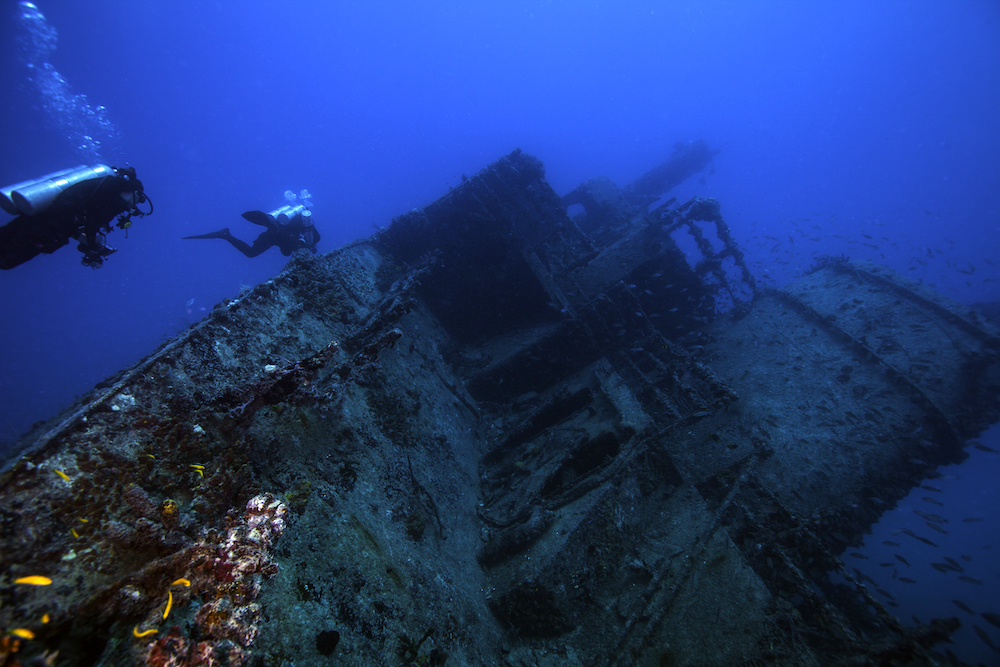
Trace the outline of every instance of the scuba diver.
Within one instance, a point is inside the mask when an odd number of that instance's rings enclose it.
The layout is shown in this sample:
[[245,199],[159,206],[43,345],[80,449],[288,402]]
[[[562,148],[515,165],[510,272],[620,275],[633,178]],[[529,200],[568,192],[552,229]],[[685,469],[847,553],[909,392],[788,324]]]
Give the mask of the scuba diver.
[[302,190],[298,197],[291,191],[285,191],[285,197],[289,204],[267,213],[260,211],[248,211],[241,216],[248,221],[266,228],[250,246],[245,242],[232,236],[228,228],[205,234],[182,237],[186,239],[223,239],[227,241],[249,258],[258,256],[273,246],[277,246],[284,256],[288,256],[299,249],[310,249],[313,254],[317,252],[316,245],[320,239],[320,235],[313,225],[312,213],[309,209],[311,196],[307,190]]
[[[118,168],[100,164],[90,166],[83,165],[0,189],[0,208],[17,217],[0,228],[0,269],[11,269],[42,253],[51,254],[74,239],[78,242],[77,249],[83,253],[82,264],[97,269],[117,249],[106,245],[106,233],[111,232],[111,221],[117,216],[116,228],[128,230],[134,218],[152,214],[152,203],[143,192],[143,186],[132,167]],[[139,211],[138,204],[149,202],[149,211]]]

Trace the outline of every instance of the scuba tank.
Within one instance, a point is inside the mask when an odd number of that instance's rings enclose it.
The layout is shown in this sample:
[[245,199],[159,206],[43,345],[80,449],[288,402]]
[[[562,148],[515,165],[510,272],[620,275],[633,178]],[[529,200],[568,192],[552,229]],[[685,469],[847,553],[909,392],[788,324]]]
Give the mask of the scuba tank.
[[271,221],[281,225],[287,224],[299,216],[303,216],[303,222],[308,226],[311,221],[307,219],[311,214],[310,210],[312,195],[304,188],[298,196],[290,190],[286,190],[284,194],[287,204],[272,211],[267,214]]
[[0,207],[6,212],[12,215],[18,215],[22,213],[18,208],[11,198],[11,193],[36,184],[44,180],[57,178],[81,169],[85,169],[87,165],[80,165],[78,166],[62,170],[49,174],[37,179],[31,179],[12,185],[0,188]]
[[306,210],[302,204],[293,206],[289,205],[283,206],[268,213],[268,217],[273,221],[282,225],[287,224],[297,216],[301,214]]
[[0,199],[0,207],[12,214],[36,215],[49,207],[62,192],[76,184],[87,180],[114,175],[116,171],[107,165],[100,164],[90,166],[82,165],[75,168],[49,174],[38,179],[0,189],[3,195]]

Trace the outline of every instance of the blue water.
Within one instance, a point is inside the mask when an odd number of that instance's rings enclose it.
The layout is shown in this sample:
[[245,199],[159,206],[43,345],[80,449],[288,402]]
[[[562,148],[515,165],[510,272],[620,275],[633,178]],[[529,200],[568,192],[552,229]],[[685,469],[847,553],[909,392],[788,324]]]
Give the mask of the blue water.
[[[974,626],[979,626],[998,644],[1000,632],[980,615],[984,612],[1000,613],[1000,485],[1000,454],[985,452],[970,445],[966,450],[970,456],[963,464],[940,467],[935,478],[925,480],[874,525],[860,549],[848,549],[842,558],[850,570],[857,569],[876,582],[868,588],[882,603],[893,602],[899,606],[889,609],[907,626],[928,622],[935,617],[957,617],[963,622],[960,630],[952,636],[953,645],[942,645],[970,664],[1000,665],[1000,655],[990,649],[974,632]],[[995,426],[974,442],[1000,451],[1000,426]],[[942,518],[941,531],[933,530],[916,511]],[[937,570],[931,565],[946,563],[945,558],[951,558],[965,571]],[[970,614],[954,604],[953,599],[962,602],[975,613]],[[849,553],[860,553],[868,559],[852,558]],[[917,539],[914,535],[930,541],[934,546]],[[916,583],[900,581],[902,576]],[[896,558],[897,554],[903,556],[905,563]]]
[[[108,237],[119,250],[98,272],[82,267],[73,246],[0,274],[0,441],[13,439],[37,420],[47,418],[106,376],[134,362],[205,314],[215,303],[278,273],[287,261],[276,249],[249,260],[222,241],[183,241],[180,237],[227,227],[250,242],[258,230],[238,217],[242,211],[278,207],[286,189],[311,191],[324,252],[389,224],[393,216],[426,204],[516,146],[543,159],[551,185],[562,195],[587,178],[603,174],[622,186],[666,158],[675,142],[702,138],[721,151],[710,168],[671,194],[715,196],[761,281],[782,286],[809,266],[815,253],[877,260],[962,302],[1000,301],[1000,3],[990,2],[413,2],[40,1],[39,7],[56,36],[26,23],[16,2],[0,2],[0,182],[11,183],[95,159],[134,165],[156,207],[154,215]],[[984,554],[991,571],[982,576],[996,581],[999,567]],[[985,623],[997,643],[1000,631]]]

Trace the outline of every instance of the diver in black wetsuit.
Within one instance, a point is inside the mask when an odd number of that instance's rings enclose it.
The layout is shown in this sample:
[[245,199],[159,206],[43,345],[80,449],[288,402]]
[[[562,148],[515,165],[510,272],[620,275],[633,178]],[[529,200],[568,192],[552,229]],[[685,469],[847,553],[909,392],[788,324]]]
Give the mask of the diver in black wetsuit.
[[290,204],[269,213],[261,211],[251,211],[241,214],[244,219],[266,228],[251,245],[233,236],[228,228],[205,234],[182,237],[186,239],[222,239],[227,241],[249,258],[256,257],[275,245],[287,257],[297,250],[308,249],[315,254],[320,235],[313,225],[312,213],[307,207],[311,196],[304,189],[301,198],[304,204],[295,204],[295,195],[289,191],[285,193]]
[[[132,217],[141,217],[152,213],[152,204],[146,196],[133,168],[116,168],[103,165],[77,167],[0,189],[0,207],[17,217],[0,228],[0,269],[11,269],[42,253],[53,253],[73,239],[78,241],[77,249],[83,253],[82,264],[96,269],[102,266],[104,259],[117,250],[106,244],[105,234],[111,231],[111,221],[117,216],[116,228],[128,230],[132,223]],[[141,212],[137,206],[148,201],[150,205],[149,211]]]

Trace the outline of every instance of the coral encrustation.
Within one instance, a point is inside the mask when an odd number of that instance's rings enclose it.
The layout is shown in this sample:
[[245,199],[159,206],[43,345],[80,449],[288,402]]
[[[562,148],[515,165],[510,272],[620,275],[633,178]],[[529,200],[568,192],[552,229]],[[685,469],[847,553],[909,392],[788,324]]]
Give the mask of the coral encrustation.
[[277,567],[268,556],[269,548],[285,529],[286,505],[269,492],[250,499],[242,516],[232,519],[224,540],[193,552],[216,554],[191,563],[192,590],[214,590],[214,598],[201,605],[194,617],[196,641],[191,639],[176,624],[150,645],[145,657],[145,664],[155,667],[171,667],[225,665],[236,667],[244,664],[249,655],[249,648],[256,636],[260,613],[259,605],[254,602],[259,593],[261,578],[275,574]]

